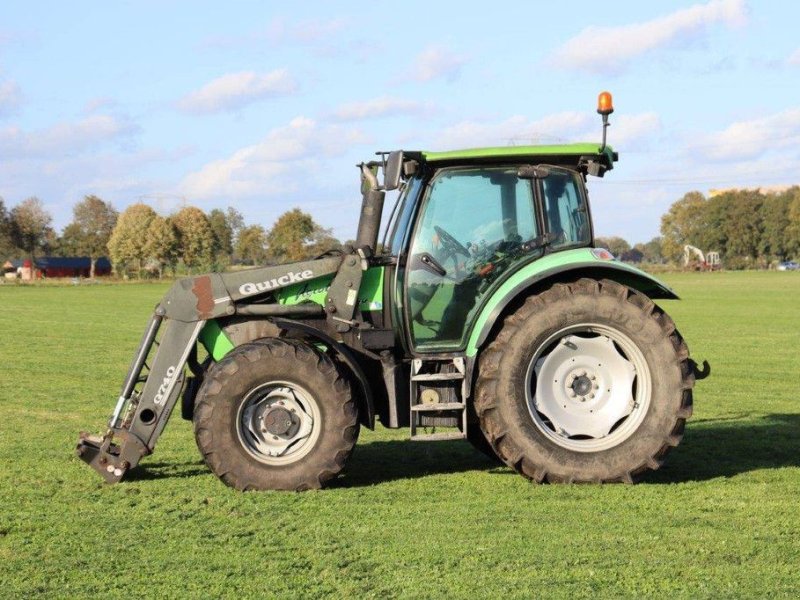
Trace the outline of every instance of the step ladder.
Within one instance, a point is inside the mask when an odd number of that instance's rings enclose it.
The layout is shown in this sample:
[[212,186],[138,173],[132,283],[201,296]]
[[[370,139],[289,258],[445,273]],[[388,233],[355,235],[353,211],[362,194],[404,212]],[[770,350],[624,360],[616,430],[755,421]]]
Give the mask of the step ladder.
[[[411,441],[433,441],[465,439],[467,427],[465,364],[463,357],[429,357],[412,359],[410,382],[410,405]],[[436,427],[452,427],[458,429],[445,432],[435,432]],[[427,433],[425,429],[434,429],[433,433]]]

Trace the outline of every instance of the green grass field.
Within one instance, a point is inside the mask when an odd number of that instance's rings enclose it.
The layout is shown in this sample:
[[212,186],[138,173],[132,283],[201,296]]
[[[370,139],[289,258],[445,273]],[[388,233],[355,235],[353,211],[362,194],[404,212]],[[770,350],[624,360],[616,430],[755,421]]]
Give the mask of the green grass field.
[[166,287],[157,285],[105,285],[78,287],[0,286],[0,596],[230,597],[800,597],[800,273],[713,273],[664,276],[684,299],[661,304],[674,318],[696,358],[710,360],[713,374],[695,387],[695,411],[682,445],[670,455],[667,466],[638,485],[534,485],[485,459],[465,442],[410,444],[405,431],[364,431],[344,475],[327,490],[303,493],[238,493],[224,486],[203,466],[190,427],[175,414],[156,450],[123,484],[107,486],[72,454],[79,429],[99,431],[109,415],[148,314]]

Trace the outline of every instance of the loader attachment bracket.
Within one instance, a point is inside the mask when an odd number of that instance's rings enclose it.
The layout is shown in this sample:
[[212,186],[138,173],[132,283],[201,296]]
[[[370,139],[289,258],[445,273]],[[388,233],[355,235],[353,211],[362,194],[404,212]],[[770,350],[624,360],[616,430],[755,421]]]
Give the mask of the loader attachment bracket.
[[135,467],[141,458],[150,452],[144,443],[134,435],[127,431],[121,430],[110,430],[104,436],[92,435],[84,431],[80,432],[76,452],[77,456],[101,475],[107,483],[117,483],[129,469]]

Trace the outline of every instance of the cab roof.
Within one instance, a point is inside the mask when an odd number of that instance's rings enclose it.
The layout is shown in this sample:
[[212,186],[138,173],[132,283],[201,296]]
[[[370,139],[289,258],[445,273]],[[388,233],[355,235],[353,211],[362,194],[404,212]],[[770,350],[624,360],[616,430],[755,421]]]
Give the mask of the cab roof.
[[614,161],[618,158],[609,145],[601,152],[598,143],[573,143],[558,145],[535,145],[475,148],[438,152],[425,151],[421,152],[423,159],[427,162],[457,161],[462,160],[506,158],[517,158],[522,159],[555,156],[587,156],[604,157],[609,163]]
[[589,161],[601,164],[601,171],[611,170],[619,155],[608,145],[602,150],[597,143],[574,143],[557,145],[534,145],[474,148],[439,152],[424,151],[417,153],[407,153],[427,163],[435,163],[440,166],[449,163],[495,163],[509,160],[519,161],[544,162],[578,167],[582,163]]

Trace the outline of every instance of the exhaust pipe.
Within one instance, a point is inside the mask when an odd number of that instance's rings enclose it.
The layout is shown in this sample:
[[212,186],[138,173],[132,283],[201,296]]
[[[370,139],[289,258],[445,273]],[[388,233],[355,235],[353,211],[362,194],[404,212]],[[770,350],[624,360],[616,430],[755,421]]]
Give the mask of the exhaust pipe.
[[360,164],[361,170],[363,197],[355,248],[369,247],[374,254],[376,250],[385,195],[385,191],[380,189],[375,172],[366,164]]

